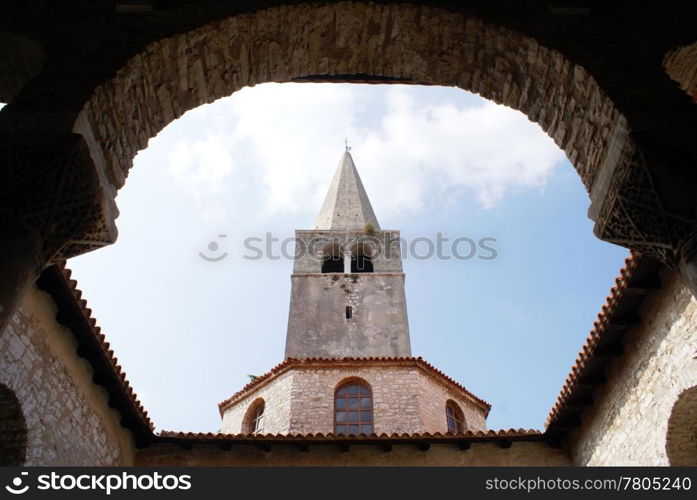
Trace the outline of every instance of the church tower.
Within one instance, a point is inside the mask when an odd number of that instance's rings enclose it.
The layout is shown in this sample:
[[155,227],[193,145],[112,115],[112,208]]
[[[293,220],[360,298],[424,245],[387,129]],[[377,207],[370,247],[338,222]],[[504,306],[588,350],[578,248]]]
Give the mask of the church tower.
[[411,356],[402,265],[398,231],[385,231],[381,230],[351,155],[347,150],[342,156],[329,188],[314,229],[296,231],[296,247],[285,354],[286,358],[339,357],[406,357]]
[[381,229],[349,150],[342,155],[313,230],[296,230],[296,251],[291,282],[291,293],[285,355],[285,360],[218,405],[223,422],[221,432],[235,434],[276,434],[340,436],[344,439],[379,434],[459,433],[485,431],[490,405],[420,358],[411,357],[399,232]]

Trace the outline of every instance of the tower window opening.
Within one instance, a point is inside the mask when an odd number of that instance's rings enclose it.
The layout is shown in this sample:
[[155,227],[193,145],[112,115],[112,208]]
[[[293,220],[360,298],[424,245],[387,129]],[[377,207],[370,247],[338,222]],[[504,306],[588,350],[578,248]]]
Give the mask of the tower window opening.
[[364,255],[358,255],[352,257],[351,262],[351,273],[373,273],[373,265],[371,257]]
[[344,255],[341,249],[338,245],[328,245],[323,251],[323,258],[321,272],[324,273],[344,273]]
[[351,305],[347,305],[345,309],[345,313],[346,319],[351,319],[352,317],[352,307]]

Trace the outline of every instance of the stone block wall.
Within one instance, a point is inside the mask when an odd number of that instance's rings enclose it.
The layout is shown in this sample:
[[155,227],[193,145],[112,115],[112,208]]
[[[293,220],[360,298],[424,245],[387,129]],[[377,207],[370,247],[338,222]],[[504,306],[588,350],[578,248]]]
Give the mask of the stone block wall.
[[593,392],[595,404],[583,413],[581,426],[569,437],[569,449],[573,462],[578,465],[669,465],[666,449],[668,425],[672,410],[680,394],[697,384],[697,303],[675,272],[664,271],[661,288],[648,297],[640,309],[641,323],[630,331],[623,342],[624,354],[610,365],[606,372],[608,381]]
[[334,433],[334,395],[337,388],[343,381],[354,378],[364,381],[371,387],[374,412],[374,432],[378,434],[438,432],[445,433],[447,429],[445,407],[447,400],[453,400],[463,410],[469,431],[486,431],[485,410],[466,397],[462,392],[419,367],[413,362],[396,362],[390,365],[346,361],[336,366],[322,365],[295,367],[255,389],[224,412],[222,432],[239,433],[242,428],[242,421],[249,407],[260,397],[264,399],[268,413],[264,433],[298,434]]
[[55,322],[56,308],[49,295],[33,287],[27,293],[19,310],[14,316],[8,328],[0,337],[0,382],[12,391],[20,404],[27,430],[26,465],[126,465],[134,463],[134,449],[130,434],[119,425],[120,415],[108,406],[108,395],[104,389],[92,383],[92,370],[89,363],[76,355],[77,343],[69,330]]
[[[411,355],[404,283],[404,274],[372,273],[354,274],[294,274],[291,278],[291,296],[285,358],[332,357],[407,357]],[[346,308],[351,305],[351,318],[346,318]]]
[[221,431],[223,433],[237,434],[244,433],[243,424],[244,418],[248,411],[259,399],[263,399],[265,405],[264,414],[264,426],[263,433],[288,433],[290,429],[290,414],[292,381],[292,374],[288,372],[277,377],[272,384],[265,385],[241,399],[235,405],[224,410]]

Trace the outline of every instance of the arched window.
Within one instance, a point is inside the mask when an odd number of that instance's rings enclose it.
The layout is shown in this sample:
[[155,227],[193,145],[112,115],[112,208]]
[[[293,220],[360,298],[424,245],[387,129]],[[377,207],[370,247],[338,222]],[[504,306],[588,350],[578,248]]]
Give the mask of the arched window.
[[360,243],[351,248],[351,273],[372,273],[374,269],[372,260],[373,250],[371,245],[367,243]]
[[373,433],[373,404],[371,391],[367,384],[357,380],[352,380],[342,384],[338,387],[335,394],[334,429],[335,434],[340,435],[348,435],[369,434]]
[[450,433],[463,433],[466,429],[463,413],[459,407],[456,403],[452,401],[448,401],[446,404],[446,410],[447,432]]
[[328,245],[323,250],[322,258],[323,257],[321,272],[324,273],[344,273],[344,255],[341,249],[338,245]]
[[262,433],[264,429],[265,403],[263,399],[259,399],[252,404],[247,411],[243,421],[243,433],[254,434]]

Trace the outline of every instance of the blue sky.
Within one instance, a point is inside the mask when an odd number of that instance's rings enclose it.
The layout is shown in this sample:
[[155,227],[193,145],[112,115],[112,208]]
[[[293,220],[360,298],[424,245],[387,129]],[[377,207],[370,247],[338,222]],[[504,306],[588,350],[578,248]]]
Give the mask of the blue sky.
[[[586,213],[590,201],[576,173],[549,137],[520,113],[453,88],[322,84],[263,84],[189,112],[162,131],[137,158],[125,187],[118,194],[120,237],[115,245],[68,261],[88,302],[158,430],[216,431],[221,426],[216,404],[248,383],[248,374],[263,374],[283,359],[292,265],[289,259],[244,260],[244,239],[270,233],[281,239],[292,236],[294,229],[311,229],[348,136],[352,154],[382,228],[401,230],[405,239],[446,237],[495,238],[496,260],[407,259],[403,262],[413,351],[493,405],[489,428],[541,427],[628,251],[596,240]],[[199,252],[211,256],[228,255],[216,264],[200,259]],[[213,252],[207,246],[214,240],[219,247]]]

